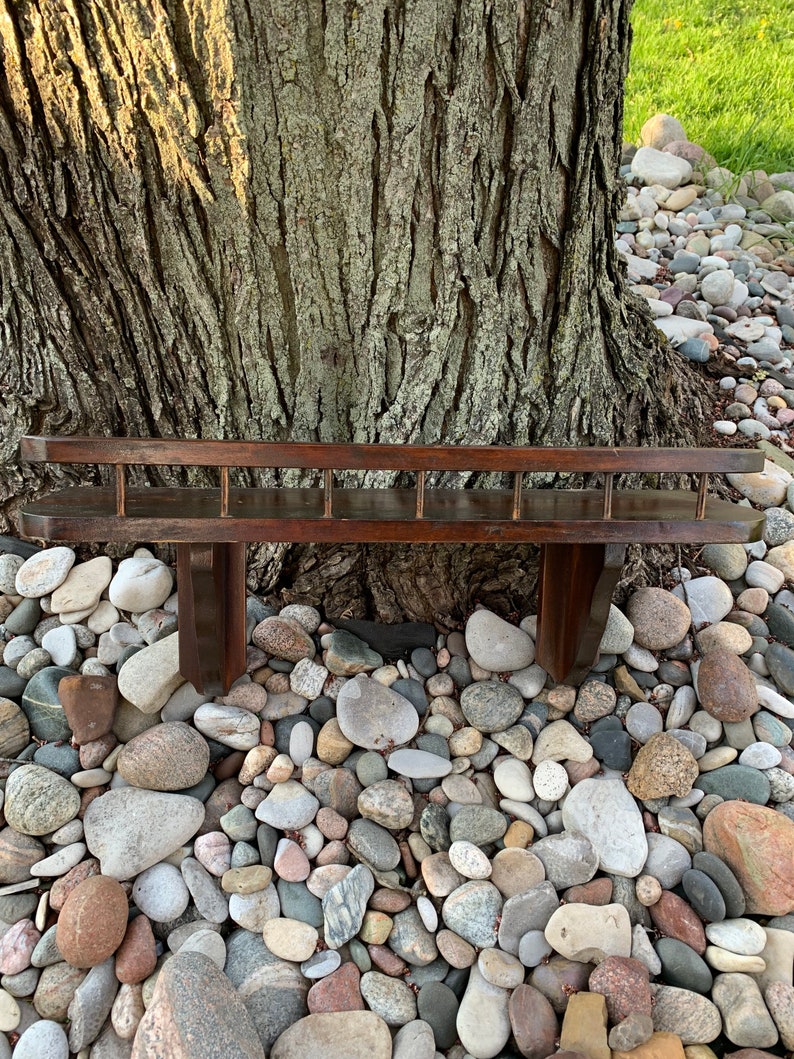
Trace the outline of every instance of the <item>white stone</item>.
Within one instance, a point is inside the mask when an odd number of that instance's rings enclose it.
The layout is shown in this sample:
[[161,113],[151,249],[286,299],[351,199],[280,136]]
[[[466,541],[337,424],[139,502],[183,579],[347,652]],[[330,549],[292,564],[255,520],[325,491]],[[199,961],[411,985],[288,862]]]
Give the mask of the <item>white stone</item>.
[[470,841],[464,840],[459,840],[452,843],[448,852],[449,860],[455,870],[466,879],[486,879],[490,878],[492,871],[491,863],[482,849]]
[[631,163],[631,172],[641,177],[646,185],[657,184],[670,189],[674,189],[691,182],[693,172],[691,164],[686,160],[667,152],[663,152],[652,147],[641,147],[636,152]]
[[785,579],[783,572],[771,564],[763,560],[755,560],[748,565],[744,575],[748,586],[763,588],[770,594],[778,592],[783,586]]
[[57,666],[72,667],[77,660],[78,654],[74,629],[67,625],[62,625],[48,631],[42,638],[41,646],[50,654],[53,664]]
[[81,861],[86,851],[86,845],[82,842],[76,842],[64,846],[57,850],[49,856],[31,865],[30,872],[32,876],[53,877],[64,875]]
[[310,757],[314,748],[314,730],[307,721],[299,721],[292,729],[290,733],[289,750],[289,755],[294,764],[299,768]]
[[599,963],[609,956],[629,957],[631,953],[632,931],[628,910],[620,903],[595,906],[573,902],[562,906],[553,912],[544,931],[546,939],[555,951],[568,959],[584,963],[592,962]]
[[517,801],[529,802],[535,795],[532,775],[527,765],[521,760],[511,757],[498,764],[493,773],[493,780],[497,788],[506,798]]
[[87,610],[92,613],[98,604],[102,593],[110,582],[112,575],[112,562],[108,556],[98,556],[88,561],[72,567],[63,583],[52,593],[51,606],[52,611],[57,614]]
[[757,682],[757,691],[760,705],[766,708],[778,716],[786,718],[794,718],[794,703],[793,703],[777,692],[761,682]]
[[70,1053],[67,1035],[59,1024],[51,1020],[40,1020],[34,1022],[25,1029],[14,1048],[14,1059],[68,1059]]
[[564,768],[560,763],[550,760],[545,760],[538,764],[532,776],[532,781],[536,796],[546,801],[555,802],[564,796],[568,787],[568,776]]
[[311,701],[321,695],[326,681],[330,672],[323,666],[319,665],[306,657],[298,661],[289,675],[290,690],[302,696]]
[[701,282],[701,292],[706,301],[713,306],[719,306],[726,305],[733,293],[734,283],[734,275],[727,267],[727,262],[725,262],[725,270],[719,269],[705,276]]
[[15,579],[16,594],[28,598],[39,598],[49,595],[64,582],[75,561],[75,552],[70,548],[62,546],[40,551],[27,559],[18,569]]
[[641,813],[635,800],[621,779],[600,779],[590,778],[575,784],[566,798],[561,812],[565,830],[576,830],[586,835],[599,856],[599,867],[604,872],[631,878],[640,875],[648,856],[648,845]]
[[126,787],[108,792],[90,802],[84,817],[85,840],[90,852],[100,859],[102,873],[118,880],[130,879],[157,863],[193,837],[204,821],[205,809],[203,803],[189,796]]
[[692,319],[675,315],[668,317],[654,319],[655,326],[664,333],[673,346],[677,346],[690,338],[713,333],[713,327],[705,321]]
[[202,953],[212,960],[220,970],[224,969],[226,958],[226,947],[223,939],[217,931],[210,929],[209,928],[193,932],[180,946],[178,952],[198,951]]
[[467,622],[465,632],[466,646],[472,659],[483,669],[493,672],[511,672],[525,669],[534,662],[535,650],[533,641],[527,633],[509,623],[490,611],[482,609],[474,612]]
[[318,939],[318,931],[309,924],[294,919],[277,917],[266,921],[263,930],[263,940],[270,951],[280,959],[301,963],[314,953]]
[[260,721],[257,715],[241,708],[214,703],[204,703],[194,712],[193,722],[197,730],[207,737],[233,749],[244,751],[250,750],[259,744]]
[[419,726],[419,715],[411,702],[403,696],[382,685],[362,673],[344,683],[337,697],[337,720],[343,735],[358,747],[374,750],[388,749],[408,743],[415,735]]
[[500,1054],[510,1036],[510,1023],[508,1011],[509,991],[500,987],[492,985],[484,979],[478,965],[474,963],[470,970],[468,984],[459,1008],[456,1021],[457,1032],[462,1045],[473,1059],[493,1059]]
[[741,955],[756,956],[762,952],[766,944],[767,938],[763,927],[755,921],[743,918],[726,919],[719,922],[706,923],[705,932],[708,939],[712,944]]
[[400,775],[413,779],[442,778],[448,775],[452,770],[452,762],[436,754],[421,750],[405,748],[396,751],[388,756],[388,768]]
[[173,580],[171,571],[165,564],[152,557],[140,556],[122,560],[109,586],[109,597],[112,604],[122,611],[139,614],[162,605],[172,592]]
[[671,593],[687,604],[691,612],[693,625],[697,628],[704,624],[713,624],[719,622],[733,609],[734,603],[733,596],[727,584],[719,578],[711,575],[690,579],[687,583],[674,586]]
[[120,694],[144,713],[155,713],[163,707],[173,693],[185,681],[179,671],[178,633],[175,632],[150,646],[144,648],[126,660],[118,675],[118,686]]
[[190,894],[180,871],[172,864],[158,863],[140,873],[133,886],[132,896],[134,902],[141,912],[154,922],[169,922],[178,918],[186,909],[190,899]]

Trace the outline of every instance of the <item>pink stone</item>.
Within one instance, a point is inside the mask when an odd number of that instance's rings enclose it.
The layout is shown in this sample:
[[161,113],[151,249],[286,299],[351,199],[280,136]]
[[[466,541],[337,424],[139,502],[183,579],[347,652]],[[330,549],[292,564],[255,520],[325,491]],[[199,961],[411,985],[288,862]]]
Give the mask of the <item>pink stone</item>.
[[194,842],[194,856],[210,874],[220,878],[231,867],[231,843],[225,832],[213,831],[197,837]]
[[11,926],[0,941],[0,973],[8,975],[18,974],[29,967],[32,953],[41,936],[31,919],[23,919]]
[[345,962],[335,971],[311,987],[307,996],[308,1011],[313,1014],[323,1012],[365,1010],[365,1005],[359,989],[360,971],[353,962]]
[[311,870],[309,861],[305,853],[297,843],[290,839],[281,839],[278,844],[274,860],[274,870],[279,877],[289,882],[301,882],[307,878]]

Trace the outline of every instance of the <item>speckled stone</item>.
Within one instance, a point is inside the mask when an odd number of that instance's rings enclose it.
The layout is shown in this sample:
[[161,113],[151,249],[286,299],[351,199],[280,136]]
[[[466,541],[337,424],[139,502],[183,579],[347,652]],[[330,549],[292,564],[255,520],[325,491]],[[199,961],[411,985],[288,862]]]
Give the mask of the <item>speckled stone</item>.
[[380,684],[364,674],[360,674],[344,684],[337,698],[337,718],[342,734],[355,745],[370,750],[382,750],[405,744],[415,736],[419,725],[419,716],[413,704],[405,697]]
[[36,764],[24,764],[14,771],[6,781],[4,811],[7,823],[20,833],[34,836],[43,835],[56,830],[74,818],[80,810],[80,795],[76,788],[67,780],[46,768]]
[[622,957],[610,956],[601,962],[590,977],[588,988],[592,992],[600,993],[605,997],[609,1018],[612,1023],[620,1022],[633,1012],[650,1016],[652,1011],[648,969],[635,959]]
[[712,716],[723,722],[736,722],[745,720],[758,710],[758,695],[753,677],[744,662],[732,652],[718,649],[711,652],[702,660],[698,671],[697,686],[702,708]]
[[[321,1056],[325,1059],[392,1059],[392,1039],[386,1022],[374,1011],[341,1011],[311,1014],[299,1020],[282,1033],[274,1044],[270,1054],[271,1059],[304,1059],[308,1056]],[[413,1049],[402,1052],[403,1056],[414,1055],[419,1059],[422,1053]]]
[[790,867],[794,859],[794,821],[764,806],[737,801],[727,801],[714,808],[703,823],[704,848],[725,862],[737,878],[745,895],[748,912],[761,915],[786,915],[794,910],[794,880]]
[[681,641],[689,630],[691,619],[689,608],[671,593],[659,588],[649,587],[640,589],[630,597],[626,609],[626,614],[634,629],[635,641],[644,647],[654,650],[664,650],[673,647]]
[[[230,1059],[264,1059],[265,1052],[252,1018],[229,980],[208,957],[199,952],[177,953],[163,967],[158,977],[151,1002],[138,1028],[130,1059],[146,1059],[157,1054],[169,1055],[169,1059],[204,1059],[208,1055],[224,1056]],[[192,1028],[190,1033],[185,1032],[186,1027]]]
[[114,953],[123,940],[127,926],[128,904],[126,895],[120,884],[114,879],[102,875],[88,878],[77,886],[68,897],[59,915],[56,938],[59,950],[70,965],[81,968],[91,968],[101,963]]
[[629,791],[640,800],[645,800],[670,796],[682,796],[688,793],[699,774],[698,763],[691,753],[673,736],[667,733],[660,733],[653,736],[638,750],[626,782]]
[[677,1033],[684,1045],[706,1044],[718,1038],[722,1028],[722,1020],[718,1008],[706,998],[690,990],[666,985],[652,984],[651,989],[654,1001],[652,1014],[655,1031]]
[[174,791],[191,787],[200,782],[206,773],[210,756],[209,748],[205,739],[191,726],[183,722],[176,721],[159,724],[135,737],[123,747],[117,759],[117,771],[129,784],[151,790]]
[[445,926],[471,944],[479,948],[494,946],[497,941],[498,926],[497,921],[503,906],[503,898],[499,891],[491,882],[483,880],[474,880],[462,884],[447,897],[442,908],[442,916]]

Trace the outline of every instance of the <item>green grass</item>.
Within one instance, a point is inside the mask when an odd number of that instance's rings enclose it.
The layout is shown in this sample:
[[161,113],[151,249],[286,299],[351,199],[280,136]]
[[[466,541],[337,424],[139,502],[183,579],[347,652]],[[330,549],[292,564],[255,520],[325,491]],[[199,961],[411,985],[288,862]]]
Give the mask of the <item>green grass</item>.
[[632,15],[633,35],[631,66],[626,88],[624,138],[637,143],[642,124],[657,112],[672,114],[682,123],[690,140],[704,146],[719,162],[738,174],[757,167],[771,173],[794,170],[794,0],[647,0],[636,0]]

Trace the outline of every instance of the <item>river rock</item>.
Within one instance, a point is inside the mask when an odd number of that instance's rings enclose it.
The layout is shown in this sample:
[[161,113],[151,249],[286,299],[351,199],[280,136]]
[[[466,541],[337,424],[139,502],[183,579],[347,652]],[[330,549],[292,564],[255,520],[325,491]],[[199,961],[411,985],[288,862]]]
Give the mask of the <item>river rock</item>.
[[90,852],[100,859],[103,874],[119,880],[129,879],[157,863],[191,839],[198,831],[204,819],[206,809],[200,801],[192,797],[128,787],[109,791],[91,802],[84,816],[85,840]]
[[53,832],[77,816],[80,808],[80,795],[76,788],[66,779],[42,766],[30,763],[22,765],[11,774],[6,782],[4,812],[8,824],[21,834],[37,836]]
[[466,1051],[476,1059],[491,1059],[501,1053],[510,1035],[511,1026],[508,1007],[510,994],[508,990],[491,984],[484,979],[476,963],[470,970],[468,984],[459,1008],[456,1023],[459,1038]]
[[53,742],[71,739],[71,730],[60,701],[58,692],[61,679],[75,675],[72,670],[63,667],[47,666],[35,674],[28,682],[21,699],[21,707],[28,719],[32,736],[44,741]]
[[139,614],[161,606],[172,592],[173,582],[171,570],[163,563],[152,556],[134,556],[120,561],[116,574],[110,582],[108,594],[111,603],[120,610],[130,613]]
[[338,949],[357,934],[361,928],[368,901],[374,890],[375,883],[371,871],[364,864],[359,864],[329,890],[322,899],[325,941],[329,948]]
[[226,975],[222,973],[208,957],[198,952],[179,952],[165,963],[158,977],[151,1001],[135,1035],[131,1059],[145,1059],[156,1054],[168,1055],[170,1059],[203,1059],[208,1055],[223,1056],[227,1059],[264,1059],[265,1052],[253,1021],[243,1002]]
[[386,1022],[372,1011],[343,1011],[311,1014],[297,1021],[280,1035],[270,1051],[270,1059],[304,1059],[308,1056],[321,1056],[325,1059],[392,1059],[392,1039]]
[[517,721],[523,712],[524,702],[520,692],[510,684],[492,680],[482,680],[471,684],[462,691],[460,698],[460,707],[468,723],[482,733],[503,732]]
[[75,553],[71,548],[61,546],[43,550],[27,558],[17,571],[15,579],[16,594],[28,598],[40,598],[51,594],[64,582],[76,559]]
[[213,703],[204,703],[193,714],[193,723],[203,735],[235,750],[248,751],[259,745],[260,724],[259,717],[248,710],[233,706]]
[[71,892],[59,914],[56,938],[58,948],[68,963],[79,968],[91,968],[103,962],[116,951],[123,939],[127,926],[128,905],[126,895],[120,884],[114,879],[101,875],[91,877],[83,881]]
[[743,661],[732,652],[724,650],[714,650],[702,659],[698,672],[697,685],[702,708],[712,716],[723,722],[741,722],[758,711],[758,695],[752,674]]
[[598,869],[599,855],[585,834],[575,830],[567,830],[559,834],[548,835],[533,844],[532,852],[543,863],[547,880],[553,884],[556,889],[564,889],[571,886],[585,883],[592,879]]
[[671,796],[682,796],[688,794],[699,774],[698,763],[689,750],[671,734],[659,733],[652,736],[637,752],[626,782],[629,791],[640,800],[646,800]]
[[445,926],[477,948],[495,947],[497,941],[498,925],[497,921],[503,906],[503,900],[501,894],[491,882],[484,880],[473,880],[462,884],[447,897],[442,908],[442,916]]
[[794,858],[794,821],[764,806],[737,801],[727,801],[714,808],[707,816],[703,826],[703,838],[706,851],[713,853],[726,863],[739,881],[746,898],[748,912],[763,915],[786,915],[794,910],[794,882],[790,868]]
[[691,181],[693,172],[691,164],[685,159],[669,153],[648,146],[637,149],[631,163],[631,172],[642,178],[646,185],[660,185],[666,188],[675,189]]
[[535,650],[533,641],[527,633],[514,626],[487,609],[478,609],[472,614],[466,624],[465,635],[466,647],[471,657],[482,669],[493,672],[511,672],[527,668],[534,662]]
[[381,1017],[388,1026],[399,1027],[415,1019],[417,1013],[415,996],[408,986],[400,979],[375,970],[363,973],[360,984],[361,993],[371,1010]]
[[155,726],[130,740],[122,749],[117,760],[117,768],[120,775],[133,786],[162,791],[173,791],[191,787],[200,782],[206,773],[209,762],[209,748],[205,740],[194,728],[183,722],[166,722]]
[[545,937],[554,950],[566,958],[584,963],[601,961],[609,956],[629,957],[631,953],[632,933],[628,912],[622,904],[612,904],[599,906],[572,903],[561,906],[553,913],[545,929]]
[[681,641],[689,630],[691,619],[689,608],[680,599],[663,589],[652,587],[638,589],[629,599],[626,610],[627,616],[633,627],[636,642],[642,646],[654,650],[663,650],[673,647]]
[[320,805],[318,799],[295,780],[288,780],[275,785],[264,801],[260,802],[255,811],[256,818],[273,827],[283,830],[299,830],[314,820]]
[[553,1053],[556,1039],[559,1035],[559,1028],[556,1014],[548,999],[537,989],[530,985],[524,984],[517,987],[511,994],[508,1005],[508,1012],[513,1035],[521,1055],[529,1059],[544,1059]]
[[360,674],[343,685],[337,698],[337,719],[343,735],[355,745],[370,750],[385,750],[408,743],[415,735],[419,726],[419,716],[414,706],[408,699],[386,687],[364,674]]
[[640,874],[649,852],[642,817],[636,803],[620,779],[587,779],[576,784],[567,797],[563,806],[563,824],[567,831],[578,831],[587,836],[599,859],[599,867],[602,871],[633,878]]
[[52,594],[51,603],[52,612],[58,614],[86,611],[93,612],[99,602],[101,594],[109,584],[112,576],[112,562],[108,556],[99,556],[71,568],[66,578]]
[[178,633],[174,633],[135,653],[125,661],[118,675],[118,688],[121,695],[145,714],[157,713],[163,707],[175,690],[185,681],[179,670]]
[[766,1007],[755,979],[749,975],[740,973],[727,973],[716,976],[712,989],[712,999],[722,1015],[724,1032],[730,1041],[740,1047],[765,1048],[773,1046],[778,1042],[777,1028]]
[[722,1019],[719,1011],[713,1003],[706,998],[690,990],[666,985],[652,984],[651,989],[653,1000],[652,1018],[656,1032],[670,1032],[678,1034],[684,1045],[706,1044],[718,1038],[722,1028]]

